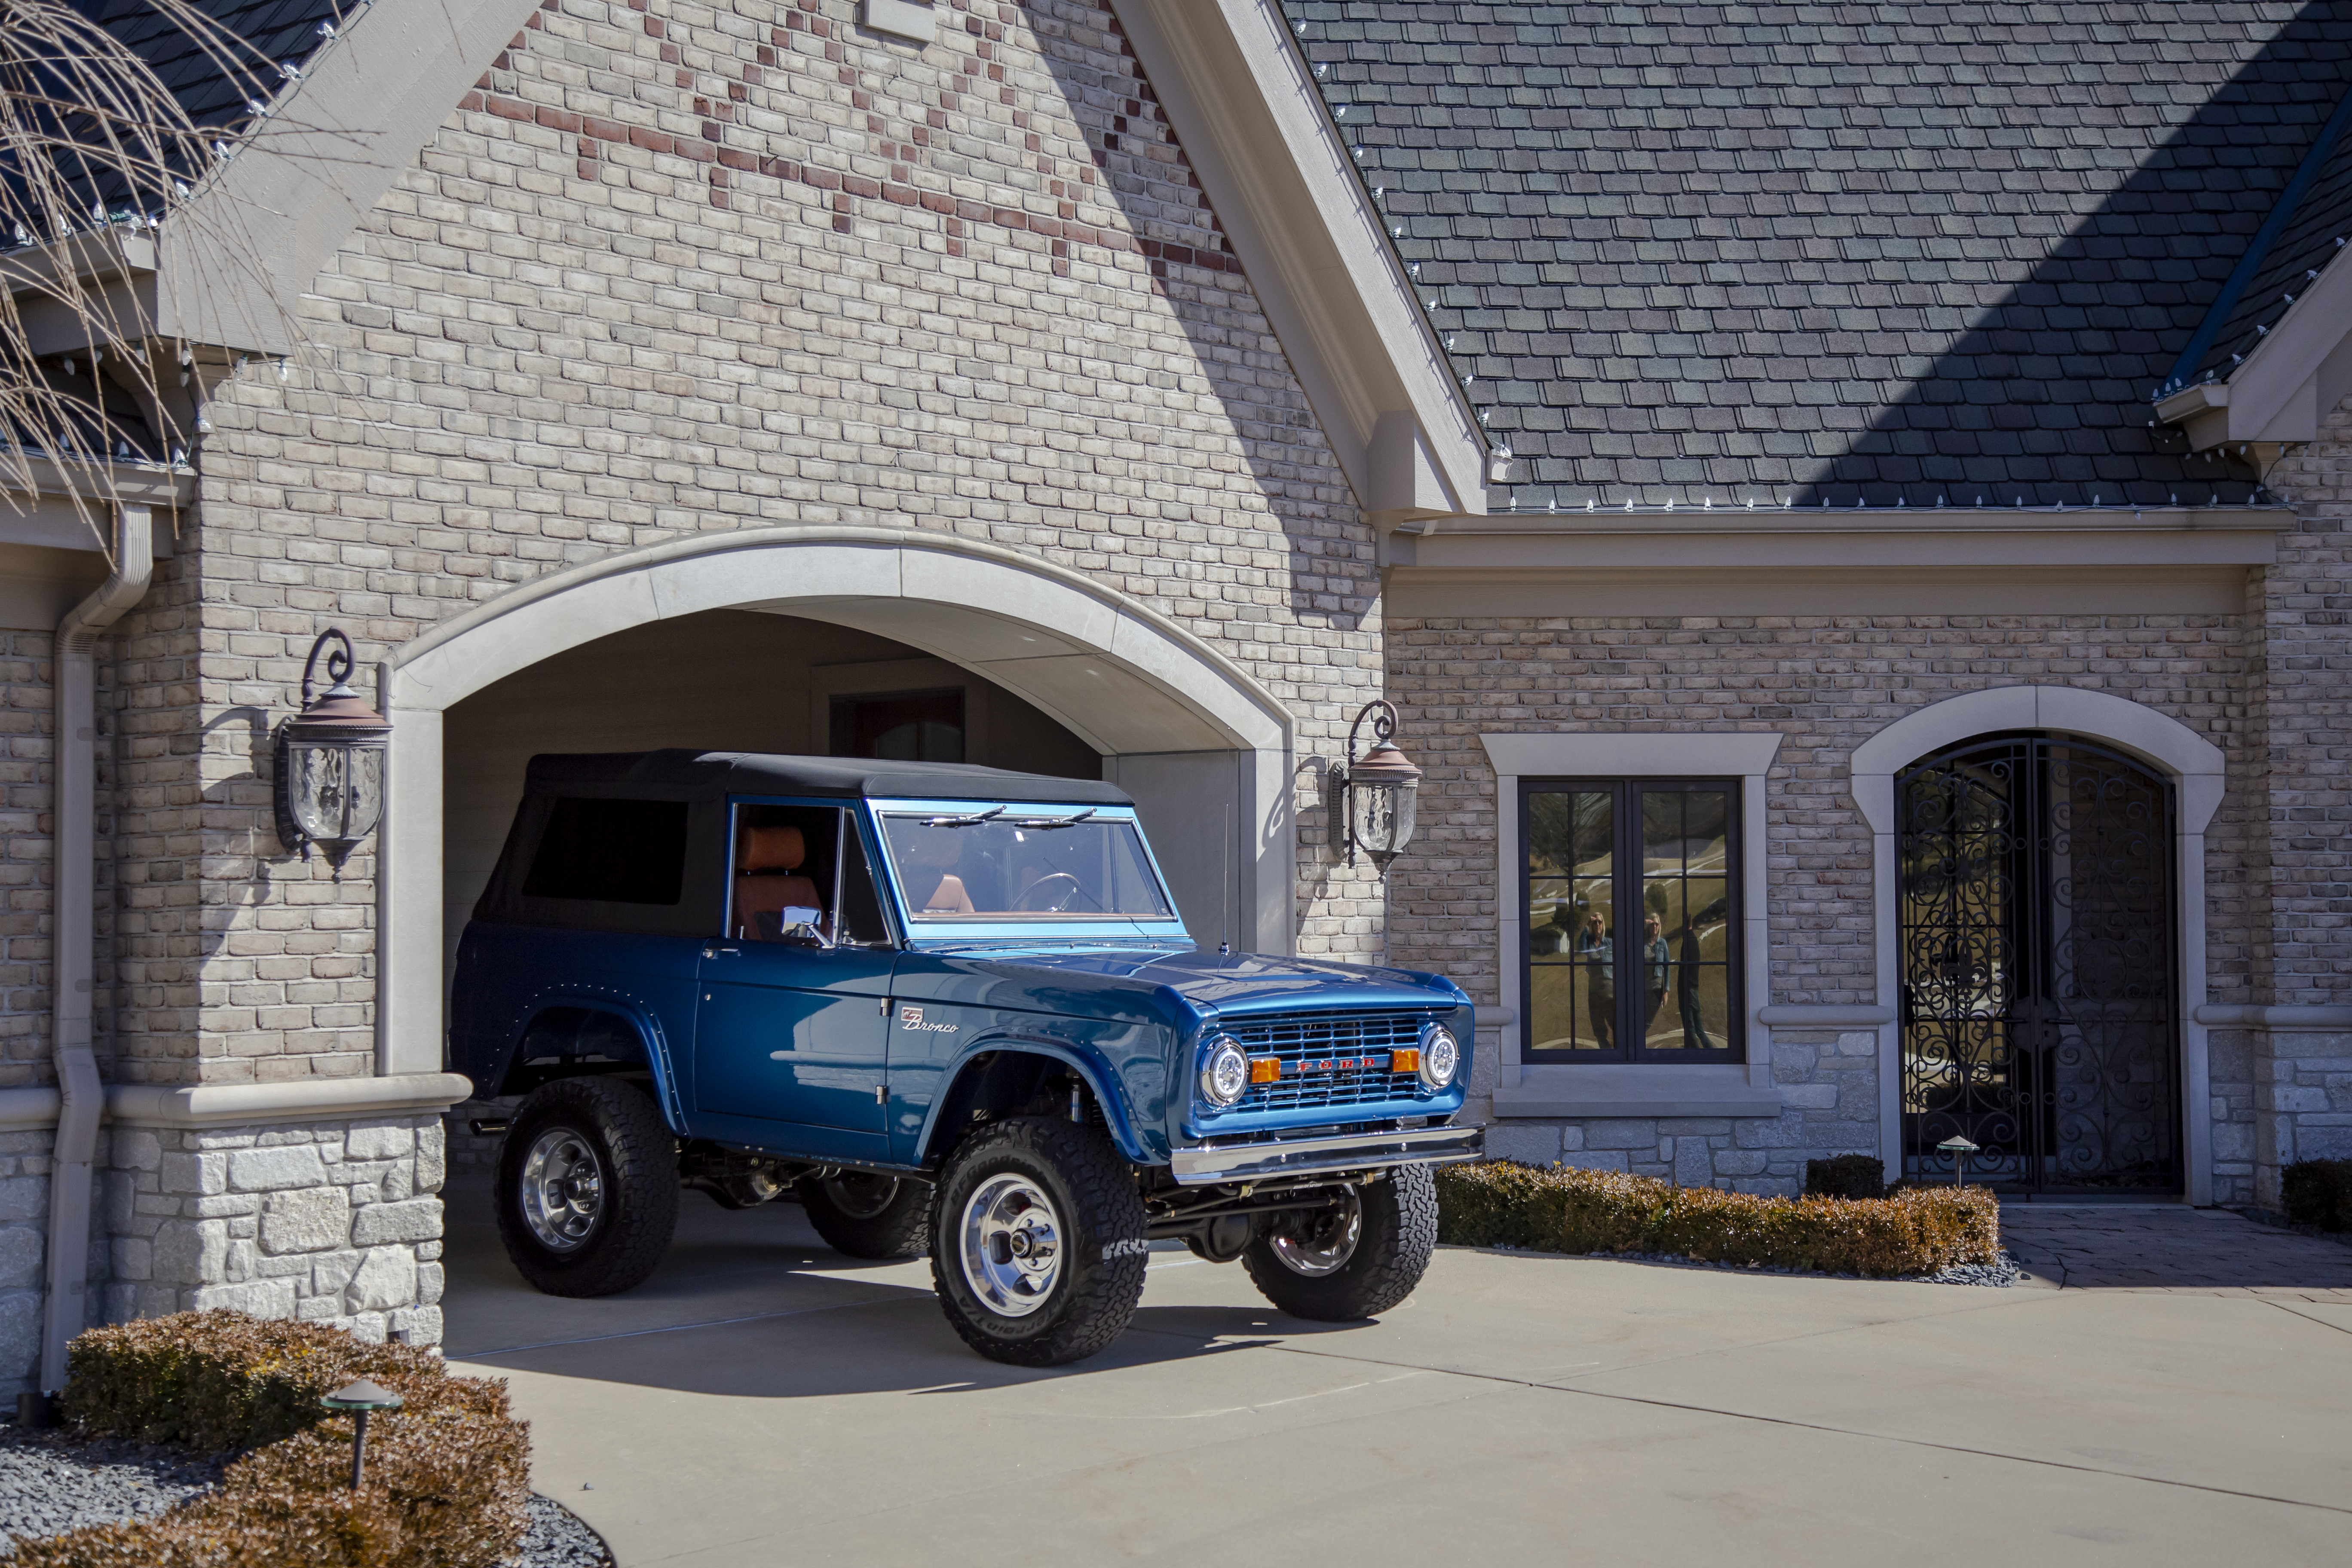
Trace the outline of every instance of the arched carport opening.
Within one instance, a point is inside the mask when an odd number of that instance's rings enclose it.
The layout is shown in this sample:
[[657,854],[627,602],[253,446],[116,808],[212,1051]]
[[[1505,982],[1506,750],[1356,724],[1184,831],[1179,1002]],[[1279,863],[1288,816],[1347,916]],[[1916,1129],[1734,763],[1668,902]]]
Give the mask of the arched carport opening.
[[[1170,619],[1076,573],[959,536],[908,530],[782,528],[677,541],[555,573],[440,626],[403,648],[382,670],[380,689],[394,726],[379,878],[379,1069],[385,1072],[437,1071],[442,1062],[453,889],[448,861],[450,710],[470,697],[555,658],[641,628],[727,611],[825,624],[971,673],[1095,752],[1103,774],[1137,798],[1187,921],[1198,940],[1285,952],[1293,947],[1292,722],[1281,704],[1245,671]],[[757,673],[757,623],[746,619],[737,657],[703,664],[700,679],[738,685]]]

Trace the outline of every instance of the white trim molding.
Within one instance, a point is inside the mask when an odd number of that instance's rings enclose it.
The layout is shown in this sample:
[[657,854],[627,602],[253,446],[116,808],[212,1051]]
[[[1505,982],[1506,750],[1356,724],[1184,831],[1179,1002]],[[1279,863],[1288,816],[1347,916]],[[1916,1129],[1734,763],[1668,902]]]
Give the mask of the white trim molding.
[[[211,1127],[439,1112],[469,1098],[473,1086],[463,1075],[435,1072],[386,1077],[296,1079],[279,1083],[186,1086],[114,1084],[105,1086],[105,1120],[121,1126]],[[55,1087],[37,1086],[0,1089],[0,1131],[47,1131],[57,1123],[60,1097]]]
[[1960,694],[1919,709],[1884,727],[1853,752],[1852,795],[1873,836],[1874,961],[1878,1000],[1885,1020],[1877,1026],[1881,1105],[1881,1154],[1889,1171],[1900,1172],[1902,1159],[1896,818],[1894,780],[1898,772],[1925,756],[1979,735],[2035,729],[2079,737],[2132,755],[2172,782],[2176,795],[2175,862],[2181,1140],[2186,1196],[2193,1205],[2211,1204],[2210,1102],[2206,1021],[2199,1016],[2207,994],[2205,830],[2224,795],[2226,757],[2219,748],[2181,722],[2154,709],[2112,693],[2065,686],[2012,685]]
[[897,640],[1002,686],[1067,728],[1105,756],[1105,773],[1132,791],[1150,818],[1156,781],[1211,776],[1165,761],[1211,753],[1231,767],[1212,772],[1230,783],[1235,944],[1275,952],[1292,950],[1295,836],[1292,829],[1293,721],[1283,702],[1236,662],[1160,613],[1073,570],[940,531],[869,527],[770,527],[688,537],[585,563],[516,588],[404,644],[379,670],[379,703],[394,722],[379,851],[379,1072],[431,1073],[444,1063],[443,714],[464,698],[545,658],[637,625],[722,608],[766,611],[841,625]]
[[1741,892],[1745,1062],[1741,1064],[1523,1063],[1517,1030],[1504,1030],[1498,1047],[1494,1107],[1497,1118],[1646,1117],[1778,1117],[1783,1108],[1770,1074],[1769,1032],[1758,1018],[1769,990],[1766,881],[1766,783],[1783,736],[1776,731],[1650,733],[1549,731],[1480,734],[1496,779],[1498,985],[1502,1008],[1517,1019],[1523,1007],[1519,962],[1526,915],[1516,896],[1521,868],[1517,800],[1519,784],[1526,778],[1738,777],[1741,784]]
[[1291,40],[1276,0],[1112,0],[1112,6],[1360,501],[1381,527],[1412,517],[1486,510],[1489,444],[1413,294],[1413,287]]

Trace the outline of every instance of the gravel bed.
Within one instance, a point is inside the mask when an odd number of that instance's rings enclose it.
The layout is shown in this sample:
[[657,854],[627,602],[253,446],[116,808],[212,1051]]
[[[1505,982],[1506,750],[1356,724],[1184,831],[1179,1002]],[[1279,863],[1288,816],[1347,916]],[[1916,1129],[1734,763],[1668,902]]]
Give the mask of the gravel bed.
[[[113,1438],[80,1440],[61,1429],[35,1431],[0,1425],[0,1559],[13,1555],[16,1540],[50,1537],[89,1524],[128,1521],[158,1514],[216,1484],[231,1455],[197,1456],[184,1449]],[[529,1524],[522,1549],[501,1568],[614,1568],[614,1559],[598,1535],[562,1505],[535,1494],[529,1499]]]
[[34,1431],[0,1426],[0,1552],[12,1556],[16,1540],[52,1536],[89,1524],[127,1521],[160,1513],[215,1484],[229,1456],[194,1456],[184,1449],[112,1438],[80,1441],[59,1430]]
[[[1853,1279],[1863,1278],[1857,1274],[1711,1261],[1672,1253],[1622,1252],[1583,1255],[1616,1260],[1642,1261],[1681,1267],[1751,1273],[1826,1279]],[[1989,1264],[1959,1264],[1933,1273],[1889,1278],[1896,1281],[2004,1288],[2015,1285],[2024,1276],[2012,1256],[2005,1252],[1999,1262]],[[1500,1247],[1481,1249],[1506,1252],[1532,1251],[1536,1249]]]
[[529,1527],[521,1552],[502,1568],[614,1568],[614,1560],[600,1536],[562,1505],[535,1493],[529,1499]]

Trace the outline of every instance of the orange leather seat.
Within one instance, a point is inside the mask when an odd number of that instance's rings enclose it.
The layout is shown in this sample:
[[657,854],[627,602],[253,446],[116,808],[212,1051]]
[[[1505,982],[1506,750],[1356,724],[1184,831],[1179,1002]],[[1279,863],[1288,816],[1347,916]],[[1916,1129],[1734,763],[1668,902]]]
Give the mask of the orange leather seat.
[[732,918],[734,937],[759,941],[761,935],[755,917],[791,907],[824,909],[817,887],[811,878],[794,874],[805,859],[805,844],[802,829],[790,826],[746,827],[739,834],[736,879]]

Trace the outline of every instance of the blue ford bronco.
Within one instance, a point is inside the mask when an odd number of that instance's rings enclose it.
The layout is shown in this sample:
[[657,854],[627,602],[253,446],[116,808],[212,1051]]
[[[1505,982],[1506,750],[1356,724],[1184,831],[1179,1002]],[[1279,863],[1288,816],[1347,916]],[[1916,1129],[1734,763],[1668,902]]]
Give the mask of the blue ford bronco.
[[682,1186],[741,1209],[793,1191],[828,1245],[859,1258],[929,1257],[939,1300],[956,1331],[983,1356],[1021,1365],[1057,1365],[1099,1352],[1126,1327],[1140,1295],[1150,1241],[1180,1237],[1203,1259],[1242,1262],[1264,1296],[1290,1315],[1348,1321],[1390,1310],[1415,1288],[1434,1246],[1433,1164],[1475,1156],[1482,1132],[1450,1123],[1465,1100],[1473,1008],[1456,985],[1429,973],[1201,949],[1178,916],[1129,797],[1110,784],[951,764],[663,751],[536,758],[499,862],[462,937],[453,994],[452,1061],[487,1096],[515,1099],[495,1188],[500,1236],[519,1271],[540,1290],[572,1297],[616,1293],[645,1280],[669,1245]]

